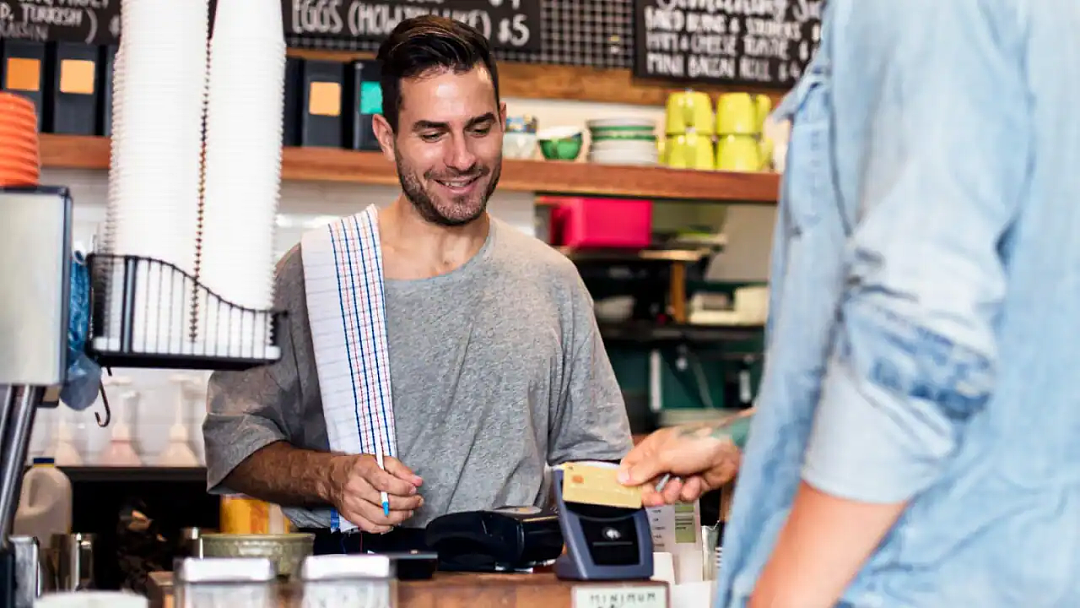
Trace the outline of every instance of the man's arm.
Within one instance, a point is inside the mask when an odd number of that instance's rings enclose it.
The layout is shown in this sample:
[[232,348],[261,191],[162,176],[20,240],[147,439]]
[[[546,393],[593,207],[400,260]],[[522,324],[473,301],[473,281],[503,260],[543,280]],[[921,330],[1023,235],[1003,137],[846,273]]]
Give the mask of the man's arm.
[[275,271],[275,307],[288,313],[279,329],[282,358],[272,364],[240,372],[216,372],[211,377],[208,389],[208,413],[204,426],[207,460],[209,491],[213,493],[237,492],[286,506],[327,505],[330,498],[328,484],[333,456],[296,448],[291,443],[299,432],[298,426],[302,418],[301,394],[294,336],[301,333],[296,324],[308,323],[304,298],[302,262],[298,246],[282,257]]
[[548,460],[552,465],[577,460],[595,460],[619,462],[633,447],[625,403],[598,328],[591,297],[575,268],[571,266],[567,274],[566,298],[570,299],[566,308],[568,317],[564,322],[563,384],[558,398],[553,405]]
[[347,474],[349,462],[338,455],[295,448],[283,440],[260,448],[245,459],[225,477],[222,485],[240,493],[280,505],[304,507],[324,506],[335,503],[333,478],[342,479]]
[[[424,502],[417,491],[423,481],[395,458],[386,457],[384,471],[372,456],[335,454],[296,447],[292,443],[301,433],[303,410],[297,349],[308,345],[308,321],[302,262],[299,248],[295,248],[279,262],[275,279],[277,308],[287,312],[281,338],[282,358],[273,364],[242,372],[218,372],[211,377],[208,396],[208,414],[204,429],[207,452],[208,486],[212,493],[237,492],[285,506],[308,507],[334,506],[344,518],[369,532],[382,533],[408,519]],[[390,513],[386,514],[382,508],[380,492],[388,492]],[[313,354],[301,358],[313,361]]]
[[[843,168],[859,183],[840,182],[842,191],[859,195],[860,217],[849,248],[847,289],[842,301],[834,351],[829,363],[794,505],[756,589],[752,606],[832,607],[905,508],[910,499],[936,482],[956,451],[966,423],[986,406],[994,386],[998,355],[993,327],[1005,292],[1005,272],[997,249],[1023,198],[1030,156],[1026,93],[1018,55],[1004,48],[1016,42],[1008,24],[975,0],[922,2],[917,16],[905,5],[883,2],[854,2],[831,5],[832,14],[849,20],[831,24],[845,44],[834,45],[834,95],[838,125],[871,107],[860,163]],[[855,110],[843,106],[842,92],[861,99]],[[850,147],[843,154],[859,157]]]

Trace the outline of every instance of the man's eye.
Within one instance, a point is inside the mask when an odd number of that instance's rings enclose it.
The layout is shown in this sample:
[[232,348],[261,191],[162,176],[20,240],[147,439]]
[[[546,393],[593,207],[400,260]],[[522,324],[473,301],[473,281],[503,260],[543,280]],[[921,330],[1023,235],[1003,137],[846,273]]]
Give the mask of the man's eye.
[[423,141],[428,142],[434,142],[441,138],[441,133],[423,133],[419,135]]
[[489,127],[475,128],[473,130],[473,134],[480,137],[486,136],[490,132],[491,128],[489,125]]

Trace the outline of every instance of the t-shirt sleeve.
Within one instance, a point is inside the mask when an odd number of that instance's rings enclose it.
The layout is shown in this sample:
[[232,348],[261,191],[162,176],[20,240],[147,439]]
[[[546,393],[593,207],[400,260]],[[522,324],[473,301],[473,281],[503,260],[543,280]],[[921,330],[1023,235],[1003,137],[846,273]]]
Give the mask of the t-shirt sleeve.
[[230,493],[230,489],[221,483],[238,465],[256,451],[274,442],[292,440],[294,433],[290,426],[300,419],[301,394],[293,337],[295,324],[307,322],[303,300],[303,270],[298,247],[281,258],[275,273],[275,308],[286,313],[278,329],[281,334],[279,342],[282,353],[281,359],[272,364],[238,372],[214,372],[209,380],[207,414],[203,427],[206,451],[208,492],[216,494]]
[[563,383],[553,406],[550,431],[548,461],[552,465],[581,460],[621,460],[633,447],[624,399],[609,359],[596,322],[592,299],[575,268],[571,267],[568,283],[563,324]]

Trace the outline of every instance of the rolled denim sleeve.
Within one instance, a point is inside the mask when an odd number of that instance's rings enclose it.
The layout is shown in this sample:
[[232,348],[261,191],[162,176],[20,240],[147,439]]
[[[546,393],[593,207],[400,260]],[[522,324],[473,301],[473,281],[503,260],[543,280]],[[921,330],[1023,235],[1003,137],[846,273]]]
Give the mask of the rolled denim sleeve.
[[[880,27],[863,29],[877,34],[851,49],[846,65],[836,64],[838,98],[846,91],[875,97],[870,116],[846,117],[839,100],[836,115],[838,134],[862,132],[847,178],[855,187],[858,215],[847,250],[845,292],[841,300],[835,337],[803,466],[803,480],[825,493],[853,500],[886,503],[905,501],[935,482],[962,440],[964,426],[991,401],[998,358],[994,327],[1007,288],[1003,260],[1018,207],[1025,194],[1031,152],[1030,103],[1018,50],[998,19],[989,18],[988,5],[1000,7],[1008,3],[953,0],[938,3],[920,2],[909,23],[898,23],[886,37]],[[860,27],[857,3],[847,28]],[[859,127],[847,128],[844,121],[858,121]]]

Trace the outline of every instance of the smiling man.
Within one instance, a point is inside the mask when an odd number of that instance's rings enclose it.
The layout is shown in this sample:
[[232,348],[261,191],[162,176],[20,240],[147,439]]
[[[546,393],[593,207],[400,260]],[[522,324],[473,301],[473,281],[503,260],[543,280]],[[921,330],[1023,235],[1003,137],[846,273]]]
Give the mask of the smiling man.
[[387,208],[369,209],[307,235],[279,264],[276,275],[277,305],[288,312],[281,342],[284,358],[272,365],[247,372],[217,373],[212,377],[205,433],[210,491],[241,493],[281,504],[296,525],[316,531],[316,552],[399,550],[423,546],[417,529],[445,513],[510,506],[542,505],[549,499],[544,465],[584,459],[619,460],[632,447],[623,400],[596,325],[591,298],[572,263],[547,245],[488,215],[485,207],[499,180],[505,109],[499,98],[497,69],[484,36],[464,25],[435,16],[402,21],[380,49],[384,113],[373,120],[384,155],[395,162],[403,191]]

